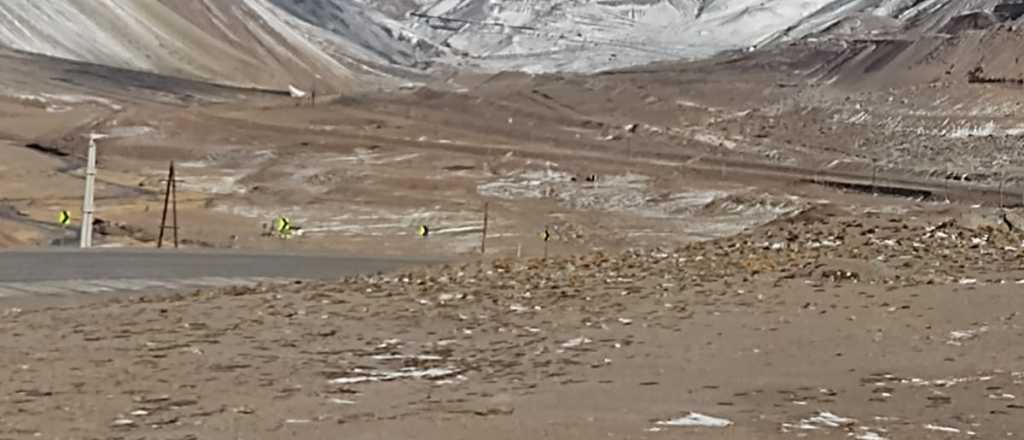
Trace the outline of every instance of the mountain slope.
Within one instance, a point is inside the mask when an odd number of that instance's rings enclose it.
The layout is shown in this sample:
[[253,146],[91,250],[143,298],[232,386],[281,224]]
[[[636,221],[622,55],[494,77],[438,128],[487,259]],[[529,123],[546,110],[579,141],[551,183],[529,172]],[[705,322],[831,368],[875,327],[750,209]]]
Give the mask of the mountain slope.
[[[318,74],[323,82],[339,88],[350,88],[355,78],[372,76],[363,61],[371,63],[378,60],[368,57],[359,61],[338,51],[327,52],[324,46],[358,49],[358,44],[347,45],[345,41],[329,41],[319,45],[317,30],[266,0],[231,2],[212,0],[175,1],[89,0],[6,0],[0,3],[0,43],[17,49],[59,57],[154,72],[242,85],[282,88],[295,81],[306,87]],[[353,49],[358,56],[366,54]]]
[[158,0],[6,0],[0,3],[0,45],[53,56],[216,82],[285,89],[290,83],[306,89],[319,82],[332,89],[353,89],[362,81],[403,76],[441,63],[484,70],[563,71],[589,72],[660,61],[706,57],[727,50],[757,47],[812,35],[887,32],[936,33],[954,18],[973,12],[989,13],[1006,1],[994,0],[507,0]]

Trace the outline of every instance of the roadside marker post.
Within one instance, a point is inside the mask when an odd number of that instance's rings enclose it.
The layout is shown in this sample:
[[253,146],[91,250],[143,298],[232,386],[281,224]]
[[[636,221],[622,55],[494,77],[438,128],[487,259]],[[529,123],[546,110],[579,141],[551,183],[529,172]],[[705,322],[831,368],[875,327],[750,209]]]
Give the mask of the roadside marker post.
[[549,248],[548,248],[551,235],[549,228],[546,225],[542,235],[542,239],[544,243],[544,259],[547,260],[548,256]]
[[290,221],[287,217],[282,216],[275,220],[275,229],[278,233],[281,238],[286,239],[291,233],[292,229],[292,225]]
[[486,250],[486,241],[488,229],[489,211],[489,203],[485,202],[484,206],[483,219],[483,224],[481,240],[481,255],[485,254]]
[[876,159],[872,159],[872,179],[871,183],[872,189],[872,193],[875,197],[878,195],[877,186],[877,171],[878,165]]
[[948,172],[944,180],[945,201],[948,205],[950,202],[949,181],[950,179],[949,174]]
[[71,221],[71,215],[69,211],[65,210],[60,210],[58,217],[58,221],[62,228],[62,233],[60,243],[61,247],[64,247],[67,236],[66,232],[67,228]]

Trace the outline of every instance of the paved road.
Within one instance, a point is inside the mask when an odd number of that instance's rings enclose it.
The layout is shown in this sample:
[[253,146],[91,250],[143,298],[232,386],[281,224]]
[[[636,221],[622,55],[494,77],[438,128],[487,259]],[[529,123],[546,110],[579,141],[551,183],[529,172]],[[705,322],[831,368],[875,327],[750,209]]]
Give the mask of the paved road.
[[303,279],[335,279],[349,275],[375,273],[428,262],[424,260],[412,260],[348,257],[324,255],[286,255],[247,253],[102,249],[88,250],[48,250],[0,252],[0,298],[77,293],[107,293],[152,290],[175,290],[199,287],[234,285],[251,285],[256,283]]

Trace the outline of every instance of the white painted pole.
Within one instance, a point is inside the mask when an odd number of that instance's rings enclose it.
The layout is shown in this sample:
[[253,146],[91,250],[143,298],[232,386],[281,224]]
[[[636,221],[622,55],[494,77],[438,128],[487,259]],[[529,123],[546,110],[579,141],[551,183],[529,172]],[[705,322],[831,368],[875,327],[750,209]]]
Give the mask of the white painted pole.
[[90,135],[87,164],[85,187],[82,212],[83,211],[80,238],[80,248],[88,248],[92,247],[92,237],[94,218],[94,193],[96,170],[96,148],[95,140],[99,137],[95,135]]

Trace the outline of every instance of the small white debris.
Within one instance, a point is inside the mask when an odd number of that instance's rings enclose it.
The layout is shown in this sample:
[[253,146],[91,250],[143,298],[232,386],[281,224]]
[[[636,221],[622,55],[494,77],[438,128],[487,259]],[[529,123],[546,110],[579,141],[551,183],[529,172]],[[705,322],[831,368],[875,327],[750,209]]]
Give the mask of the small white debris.
[[976,329],[960,330],[949,332],[949,339],[947,340],[947,344],[956,346],[960,346],[963,342],[977,338],[979,335],[988,331],[988,326],[983,326]]
[[15,308],[17,307],[13,308],[6,309],[2,316],[9,316],[18,314],[24,311],[20,308]]
[[377,355],[371,356],[372,359],[377,360],[403,360],[410,359],[426,361],[432,361],[443,360],[442,356],[430,355],[414,355],[392,354],[388,354],[384,355]]
[[387,348],[391,346],[397,345],[401,343],[401,339],[387,339],[389,340],[382,341],[382,343],[378,345],[377,344],[377,348]]
[[1013,400],[1016,398],[1015,395],[1007,393],[1002,393],[1000,394],[990,394],[989,393],[988,398],[995,400]]
[[925,429],[935,431],[953,433],[960,433],[960,430],[956,428],[937,425],[932,424],[923,425]]
[[978,280],[977,279],[969,278],[965,278],[960,280],[959,279],[959,284],[964,285],[972,285],[977,284]]
[[140,416],[138,417],[150,415],[149,414],[149,412],[145,410],[135,410],[130,413],[130,415],[135,416]]
[[661,426],[686,427],[710,427],[719,428],[731,426],[733,422],[729,420],[705,415],[698,413],[690,412],[687,416],[669,420],[656,422],[656,425]]
[[334,404],[341,405],[355,405],[356,403],[355,401],[342,399],[338,398],[332,398],[328,401]]
[[383,382],[401,379],[411,378],[440,379],[446,378],[458,374],[457,370],[442,368],[433,368],[421,370],[411,368],[407,368],[397,371],[361,370],[356,370],[356,373],[364,375],[360,376],[338,378],[330,380],[329,383],[339,385],[364,383],[369,382]]
[[467,377],[463,375],[458,375],[451,378],[434,381],[434,384],[439,385],[449,385],[458,383],[466,381]]
[[120,427],[131,426],[136,425],[134,421],[130,419],[126,419],[122,418],[123,419],[117,419],[113,421],[111,425],[115,427]]
[[311,420],[307,419],[287,419],[286,421],[285,419],[285,424],[307,424],[312,422]]
[[794,429],[807,430],[816,430],[820,429],[819,427],[805,423],[801,423],[796,425],[788,423],[783,423],[780,430],[784,433],[787,433]]
[[579,337],[567,341],[562,344],[561,343],[561,347],[566,348],[573,348],[578,347],[584,344],[592,342],[587,338],[583,337]]
[[817,415],[800,421],[800,425],[802,429],[808,429],[803,426],[825,427],[835,428],[852,424],[856,422],[854,419],[843,417],[827,411],[820,411]]
[[624,325],[630,325],[633,321],[633,320],[625,318],[618,318],[618,322]]
[[855,436],[855,439],[860,440],[886,440],[886,438],[881,436],[881,435],[872,431],[869,431],[862,433]]

